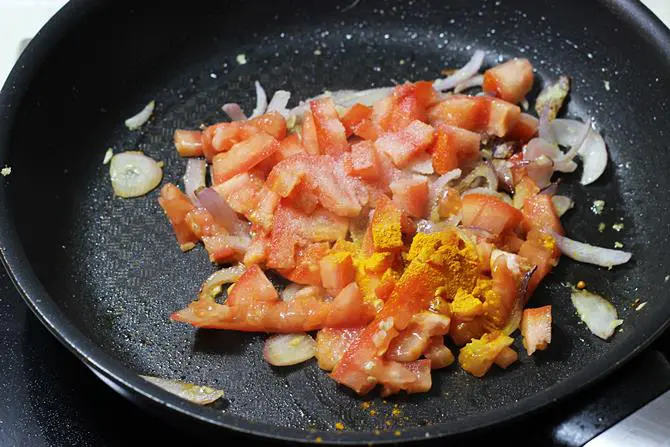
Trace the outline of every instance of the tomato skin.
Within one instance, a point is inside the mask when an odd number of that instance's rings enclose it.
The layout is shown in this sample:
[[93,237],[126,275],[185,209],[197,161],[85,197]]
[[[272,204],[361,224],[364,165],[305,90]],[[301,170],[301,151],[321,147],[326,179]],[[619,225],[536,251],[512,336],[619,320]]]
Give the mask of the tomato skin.
[[301,137],[302,146],[308,154],[317,155],[321,153],[319,145],[317,129],[314,116],[311,111],[306,111],[303,117],[303,121]]
[[229,151],[220,153],[215,156],[213,160],[212,171],[214,184],[220,184],[238,174],[246,172],[264,160],[269,157],[279,149],[279,144],[276,139],[269,135],[264,133],[255,135],[248,139],[234,145]]
[[522,112],[518,106],[494,97],[480,96],[452,95],[434,106],[428,112],[429,122],[436,127],[441,123],[479,133],[483,132],[501,137],[505,136],[517,123]]
[[329,96],[325,98],[318,99],[310,102],[310,108],[313,116],[316,129],[319,152],[332,155],[337,155],[348,151],[349,149],[345,128],[341,122],[333,101]]
[[347,138],[353,134],[354,134],[356,128],[363,122],[371,118],[373,109],[360,103],[356,103],[348,109],[348,111],[342,116],[341,121],[345,128]]
[[375,180],[379,178],[381,166],[378,159],[378,155],[373,143],[369,141],[362,141],[352,145],[351,152],[351,167],[350,174],[360,177],[367,180]]
[[338,292],[355,280],[355,269],[351,254],[346,252],[336,252],[322,257],[319,263],[321,283],[324,288]]
[[432,154],[433,166],[436,172],[441,175],[475,159],[479,154],[481,139],[480,134],[446,124],[438,125],[435,146],[434,144]]
[[255,265],[248,268],[232,288],[226,301],[226,305],[231,306],[235,306],[252,300],[257,301],[266,301],[270,302],[279,300],[279,295],[272,284],[261,269]]
[[517,122],[507,133],[504,138],[525,143],[526,143],[536,136],[539,125],[539,120],[531,115],[525,113],[521,113]]
[[198,157],[203,155],[202,131],[195,131],[176,129],[174,135],[174,142],[176,149],[180,156],[185,157]]
[[327,327],[319,331],[316,338],[317,345],[316,354],[315,354],[320,368],[327,371],[332,371],[340,360],[351,343],[359,336],[363,329],[363,326],[348,328],[331,328]]
[[392,192],[392,199],[398,208],[406,213],[410,216],[417,218],[425,217],[428,211],[428,196],[429,192],[427,179],[423,176],[416,175],[411,177],[403,178],[392,182],[389,186]]
[[524,309],[521,325],[521,332],[523,339],[523,344],[529,356],[533,354],[536,350],[544,350],[551,342],[551,325],[552,321],[551,312],[552,305],[549,305],[538,308],[530,308]]
[[287,129],[285,118],[277,112],[270,112],[265,114],[248,120],[246,124],[256,127],[259,130],[268,134],[277,140],[281,140],[286,137]]
[[429,346],[432,337],[437,336],[443,336],[449,332],[450,318],[447,316],[426,311],[414,315],[411,323],[396,337],[391,342],[384,356],[390,360],[401,361],[405,362],[417,360]]
[[486,230],[494,234],[499,235],[506,231],[515,229],[523,220],[523,216],[520,211],[496,197],[482,194],[469,194],[462,198],[463,225],[467,227],[474,227]]
[[429,125],[417,120],[411,122],[408,126],[396,132],[387,133],[383,135],[375,141],[375,146],[379,151],[384,153],[389,156],[395,165],[399,168],[406,167],[416,155],[424,151],[432,144],[434,136],[434,129]]
[[524,228],[527,231],[534,229],[547,232],[554,232],[563,235],[564,231],[562,225],[553,205],[550,194],[537,194],[526,199],[523,206]]
[[161,206],[168,217],[180,247],[184,251],[190,250],[199,239],[191,230],[190,226],[186,220],[187,215],[196,208],[188,197],[174,185],[169,183],[162,187],[158,201]]
[[263,187],[263,180],[256,176],[246,173],[241,173],[213,187],[217,192],[228,204],[236,212],[242,214],[246,214],[255,208],[257,204],[257,196]]
[[419,82],[414,84],[410,83],[406,83],[395,87],[392,95],[379,101],[374,105],[372,118],[372,122],[378,126],[382,131],[391,132],[396,132],[406,127],[413,121],[417,120],[422,121],[426,121],[427,117],[425,112],[427,107],[436,101],[437,94],[430,83],[426,82]]
[[298,284],[320,286],[322,285],[320,269],[320,263],[323,258],[328,252],[330,248],[327,242],[311,243],[304,247],[297,249],[295,256],[295,268],[291,269],[277,269],[277,272],[286,278]]
[[484,75],[483,88],[483,92],[493,95],[511,103],[516,104],[522,101],[531,89],[533,84],[533,68],[530,62],[526,59],[514,58],[485,71]]

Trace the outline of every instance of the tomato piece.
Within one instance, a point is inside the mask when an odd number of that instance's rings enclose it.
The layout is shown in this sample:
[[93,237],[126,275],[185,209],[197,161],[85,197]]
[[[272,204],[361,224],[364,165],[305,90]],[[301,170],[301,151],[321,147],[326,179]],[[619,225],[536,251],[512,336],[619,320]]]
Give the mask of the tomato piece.
[[[324,323],[325,327],[356,327],[370,322],[371,309],[364,303],[363,295],[355,282],[351,282],[338,293],[333,301],[326,319]],[[364,311],[362,314],[352,313],[352,310]]]
[[315,356],[318,362],[318,366],[322,369],[328,371],[332,371],[340,360],[351,343],[359,336],[363,329],[363,326],[348,328],[325,328],[319,331],[316,338],[316,352]]
[[437,129],[437,135],[432,154],[433,168],[440,175],[457,168],[462,165],[470,162],[478,157],[480,148],[481,138],[480,134],[445,124],[440,124]]
[[277,154],[280,158],[276,161],[280,161],[295,155],[300,154],[304,154],[305,150],[301,144],[299,135],[294,133],[287,136],[287,137],[280,141],[280,147]]
[[509,347],[505,347],[498,355],[493,362],[499,367],[505,369],[518,360],[518,355],[516,351]]
[[429,190],[426,176],[414,175],[412,176],[396,180],[389,185],[392,192],[392,199],[396,206],[410,216],[417,218],[424,218],[428,212],[428,198]]
[[256,195],[256,206],[248,212],[245,215],[249,221],[257,225],[264,230],[268,231],[272,228],[274,215],[275,211],[279,204],[280,200],[280,196],[273,191],[264,186],[260,190]]
[[524,310],[521,325],[521,332],[523,339],[523,344],[529,356],[533,354],[536,350],[544,350],[551,342],[551,325],[552,321],[551,312],[551,305],[547,305],[539,308],[528,308]]
[[367,180],[376,180],[380,175],[380,169],[381,169],[376,150],[373,143],[369,141],[362,141],[351,146],[351,175],[355,175]]
[[438,336],[443,336],[449,332],[450,318],[444,315],[426,311],[422,311],[414,316],[411,323],[392,340],[384,356],[390,360],[406,362],[417,360],[429,346],[431,337]]
[[298,209],[307,214],[311,214],[318,207],[319,201],[318,197],[309,187],[306,182],[299,182],[287,197],[288,200]]
[[326,97],[309,102],[312,113],[317,133],[317,139],[320,152],[332,155],[337,155],[348,151],[349,147],[344,126],[340,120],[332,98]]
[[357,136],[365,140],[374,140],[378,138],[380,131],[374,123],[369,119],[365,119],[360,122],[352,127],[353,133]]
[[228,204],[236,213],[245,214],[256,208],[257,203],[256,197],[263,187],[263,181],[256,176],[247,173],[243,173],[235,176],[224,182],[213,187],[217,192]]
[[401,225],[402,211],[385,196],[380,196],[377,202],[370,224],[372,238],[375,251],[394,251],[403,248]]
[[245,237],[235,236],[224,233],[220,233],[210,236],[203,236],[202,241],[209,254],[210,260],[215,263],[224,263],[243,258],[244,254],[250,243],[249,239]]
[[174,134],[174,142],[176,149],[180,156],[185,157],[196,157],[203,155],[202,131],[194,131],[177,129]]
[[217,224],[213,216],[204,208],[194,208],[185,216],[185,220],[189,226],[193,234],[195,234],[200,239],[205,236],[212,236],[218,234],[227,234],[226,229]]
[[265,236],[256,234],[252,239],[251,243],[244,255],[243,262],[247,267],[255,264],[261,264],[266,262],[269,251],[270,239]]
[[291,269],[277,269],[277,272],[286,278],[296,283],[300,284],[320,286],[322,285],[320,269],[320,262],[328,252],[330,248],[329,243],[325,242],[319,243],[312,243],[298,249],[295,256],[295,268]]
[[464,370],[477,377],[483,377],[493,364],[495,360],[504,349],[512,344],[513,339],[498,332],[483,335],[480,339],[474,339],[461,349],[458,358],[459,363]]
[[531,277],[527,288],[526,301],[530,297],[541,281],[551,270],[557,262],[560,255],[560,251],[556,245],[554,238],[542,231],[532,229],[528,232],[526,240],[522,245],[519,251],[519,255],[523,257],[536,266],[536,270]]
[[482,132],[486,131],[490,114],[490,102],[486,100],[482,100],[481,97],[476,97],[464,95],[451,95],[428,110],[428,114],[429,122],[434,125],[441,123],[476,132]]
[[554,232],[563,235],[564,231],[560,219],[557,214],[550,195],[546,194],[537,194],[526,199],[523,206],[524,228],[528,231],[532,229],[548,232]]
[[540,189],[534,181],[529,177],[524,175],[516,185],[514,190],[513,203],[514,207],[518,209],[522,209],[527,199],[539,193]]
[[319,145],[317,129],[314,116],[311,111],[307,111],[304,113],[301,134],[301,138],[302,146],[308,154],[317,155],[321,153]]
[[342,116],[341,121],[344,126],[346,133],[347,138],[354,133],[354,129],[364,121],[369,120],[372,114],[372,108],[359,103],[356,103],[348,109],[346,113]]
[[220,153],[215,156],[213,160],[212,171],[214,184],[220,184],[238,174],[246,172],[271,155],[279,149],[279,143],[272,136],[265,134],[257,134],[248,139],[234,145],[229,151]]
[[438,96],[431,83],[424,81],[416,83],[416,84],[408,83],[396,86],[391,96],[384,99],[375,104],[373,114],[372,121],[378,125],[383,131],[387,131],[396,132],[406,127],[415,120],[426,121],[425,108],[435,102]]
[[513,230],[523,221],[523,216],[521,212],[497,197],[481,194],[467,194],[462,200],[463,225],[467,227],[474,227],[483,229],[497,235],[509,230]]
[[539,120],[531,115],[525,113],[521,113],[517,122],[506,134],[504,138],[511,140],[526,143],[536,136],[539,125]]
[[231,306],[238,306],[253,301],[262,301],[271,302],[279,300],[279,296],[275,288],[259,266],[255,265],[248,268],[235,284],[229,292],[228,297],[226,301],[226,305]]
[[429,125],[417,120],[411,122],[408,126],[396,132],[387,133],[383,135],[375,141],[375,145],[378,150],[388,155],[396,166],[400,168],[406,167],[414,157],[429,147],[433,141],[434,137],[434,129]]
[[186,217],[195,207],[189,198],[174,185],[169,183],[162,187],[158,201],[161,206],[168,217],[178,242],[182,251],[190,250],[199,239],[191,230],[190,226],[186,220]]
[[509,131],[515,127],[520,118],[521,110],[517,105],[495,98],[487,97],[480,97],[490,101],[490,112],[486,132],[501,137],[505,136]]
[[252,118],[245,122],[247,124],[256,127],[257,129],[266,133],[278,140],[282,140],[286,137],[287,129],[285,118],[278,112],[270,112],[257,117]]
[[355,277],[355,270],[351,254],[347,252],[334,252],[323,257],[319,263],[321,279],[321,283],[323,287],[329,290],[333,290],[338,292],[346,286],[354,281]]
[[425,357],[430,360],[430,365],[431,369],[440,369],[449,366],[454,362],[455,358],[453,354],[449,348],[444,345],[444,336],[433,336],[430,340],[427,348],[424,353]]
[[477,318],[470,321],[462,321],[455,319],[454,320],[451,325],[449,334],[454,342],[458,346],[462,346],[468,343],[473,339],[476,339],[482,336],[486,331],[481,318]]
[[483,83],[483,91],[511,103],[516,104],[522,101],[531,89],[533,84],[533,68],[530,62],[526,59],[514,58],[485,71]]

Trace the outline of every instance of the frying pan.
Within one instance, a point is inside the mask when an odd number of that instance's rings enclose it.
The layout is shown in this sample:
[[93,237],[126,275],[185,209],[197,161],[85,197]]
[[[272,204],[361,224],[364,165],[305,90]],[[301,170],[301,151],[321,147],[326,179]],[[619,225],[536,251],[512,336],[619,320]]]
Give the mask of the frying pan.
[[[627,0],[528,2],[518,0],[441,2],[436,0],[335,2],[305,1],[213,2],[194,0],[176,7],[157,2],[89,1],[72,1],[47,24],[24,52],[1,93],[0,162],[13,168],[10,175],[0,181],[0,247],[5,265],[29,307],[59,340],[123,394],[167,415],[271,438],[342,443],[406,441],[456,435],[508,421],[546,406],[594,382],[637,354],[667,326],[670,315],[666,278],[670,264],[670,220],[666,219],[670,186],[667,140],[668,94],[670,90],[670,32],[639,3]],[[265,335],[199,330],[169,321],[168,314],[192,301],[202,281],[214,270],[202,248],[182,254],[156,202],[157,192],[128,201],[113,197],[103,157],[107,148],[140,150],[165,163],[165,181],[178,182],[185,165],[171,146],[172,130],[225,120],[219,106],[237,100],[249,111],[253,106],[252,82],[259,79],[268,91],[291,90],[294,100],[311,96],[325,89],[361,88],[436,77],[442,68],[461,66],[478,47],[487,51],[486,66],[513,56],[529,57],[536,68],[535,95],[544,82],[566,72],[575,81],[566,116],[593,117],[608,145],[611,160],[605,175],[590,187],[578,186],[579,173],[565,177],[561,189],[578,204],[563,220],[571,237],[609,247],[617,240],[635,254],[632,262],[613,271],[563,260],[531,300],[532,306],[554,305],[553,342],[548,350],[520,361],[506,371],[494,369],[482,380],[454,368],[436,373],[430,393],[382,400],[374,396],[358,397],[329,379],[314,363],[279,369],[265,364],[260,353]],[[612,300],[624,321],[623,329],[608,342],[595,338],[574,314],[565,283],[580,280]],[[195,406],[142,381],[138,373],[208,384],[225,390],[226,398],[212,408]],[[122,122],[153,98],[157,103],[154,118],[139,131],[127,131]],[[606,200],[606,212],[597,216],[588,209],[594,199]],[[632,303],[638,297],[648,305],[637,313]],[[619,233],[611,228],[616,221],[625,225]],[[245,54],[247,64],[236,63],[238,54]],[[602,234],[596,229],[601,221],[608,226]]]

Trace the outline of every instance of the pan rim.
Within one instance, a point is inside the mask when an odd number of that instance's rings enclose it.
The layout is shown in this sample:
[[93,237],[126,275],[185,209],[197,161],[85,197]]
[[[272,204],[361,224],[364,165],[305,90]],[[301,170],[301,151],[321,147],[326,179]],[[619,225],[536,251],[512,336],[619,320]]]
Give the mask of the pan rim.
[[[233,414],[221,412],[216,418],[211,410],[185,401],[141,379],[136,373],[99,347],[69,320],[50,296],[35,274],[19,241],[11,208],[0,214],[0,259],[19,293],[30,309],[53,335],[85,364],[137,397],[194,420],[242,433],[272,439],[297,442],[313,442],[319,437],[324,443],[343,444],[371,443],[376,444],[426,440],[466,434],[516,420],[535,412],[590,386],[606,377],[638,354],[663,332],[670,324],[669,318],[653,331],[646,340],[612,362],[608,369],[593,372],[588,365],[566,380],[557,383],[545,391],[523,399],[524,404],[510,409],[503,407],[444,424],[435,424],[427,427],[406,429],[399,436],[389,431],[378,435],[367,431],[351,432],[310,431],[254,422]],[[9,138],[14,117],[21,103],[22,96],[40,63],[41,56],[48,53],[73,21],[96,7],[97,1],[68,2],[38,34],[21,56],[14,67],[0,93],[0,109],[3,119],[0,123],[0,145]],[[670,57],[670,30],[645,6],[637,0],[616,0],[607,2],[607,6],[633,22],[645,36]],[[8,203],[5,182],[0,182],[0,203]],[[2,159],[8,153],[8,147],[2,145],[0,152]]]

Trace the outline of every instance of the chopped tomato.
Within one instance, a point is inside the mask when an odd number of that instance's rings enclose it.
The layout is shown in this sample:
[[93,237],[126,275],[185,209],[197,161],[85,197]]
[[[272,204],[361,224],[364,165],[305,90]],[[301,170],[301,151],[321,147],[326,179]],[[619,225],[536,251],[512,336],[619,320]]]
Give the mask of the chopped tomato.
[[202,241],[209,255],[210,260],[215,263],[222,263],[229,262],[235,259],[239,259],[243,258],[244,254],[250,243],[250,239],[243,237],[230,235],[225,233],[219,233],[211,236],[203,236]]
[[270,242],[268,237],[260,235],[256,235],[252,240],[250,245],[244,255],[243,262],[247,267],[255,264],[261,264],[266,262],[269,251],[269,244]]
[[518,355],[516,351],[509,347],[505,347],[498,355],[493,362],[499,367],[505,369],[518,360]]
[[544,350],[551,342],[551,324],[552,320],[551,313],[551,305],[547,305],[539,308],[527,309],[524,310],[521,324],[521,332],[523,339],[523,344],[529,356],[533,354],[536,350]]
[[345,128],[347,138],[354,133],[354,129],[360,125],[364,120],[369,120],[372,114],[372,108],[359,103],[356,103],[348,109],[346,113],[342,116],[341,121]]
[[226,229],[217,224],[213,216],[204,208],[194,208],[186,215],[185,219],[191,230],[191,232],[199,238],[206,236],[212,236],[218,234],[227,234]]
[[526,300],[530,297],[541,281],[551,270],[557,262],[560,252],[552,236],[538,230],[530,230],[527,235],[527,239],[522,245],[519,251],[519,255],[523,257],[536,266],[536,270],[533,273],[528,283],[526,296]]
[[311,111],[306,111],[303,117],[301,140],[303,147],[308,154],[317,155],[321,153],[319,147],[318,136],[314,116]]
[[451,365],[455,359],[453,354],[449,348],[444,345],[444,336],[435,336],[430,338],[430,341],[424,353],[425,357],[431,361],[431,369],[440,369]]
[[257,225],[264,230],[268,231],[272,228],[274,215],[276,209],[280,201],[280,196],[273,191],[264,186],[260,190],[256,195],[256,206],[245,215],[249,221]]
[[425,217],[428,211],[428,195],[429,191],[427,178],[425,176],[415,175],[413,176],[399,179],[391,183],[389,186],[392,192],[392,200],[400,210],[404,211],[410,216],[417,218],[421,218]]
[[214,184],[219,184],[239,174],[246,172],[262,161],[270,156],[279,149],[279,143],[271,136],[267,134],[257,134],[248,139],[234,145],[229,151],[220,153],[215,156],[213,160],[212,171]]
[[325,242],[319,243],[312,243],[298,249],[295,256],[295,268],[291,269],[277,269],[278,273],[290,280],[299,284],[322,286],[320,267],[321,261],[328,252],[330,248],[329,243]]
[[506,139],[526,143],[536,136],[539,125],[539,120],[531,115],[525,113],[521,113],[517,122],[509,131],[505,136]]
[[349,151],[349,146],[344,126],[340,120],[332,98],[326,97],[309,102],[312,113],[317,133],[317,139],[320,152],[325,154],[336,155]]
[[551,197],[547,194],[537,194],[526,199],[523,207],[524,227],[527,230],[534,229],[547,232],[553,231],[563,236],[564,232],[560,219],[556,213]]
[[505,136],[509,131],[515,127],[520,118],[521,112],[519,106],[496,98],[486,98],[490,103],[490,113],[486,131],[491,134],[501,137]]
[[434,106],[428,112],[429,122],[434,125],[441,123],[476,132],[482,132],[486,130],[488,124],[490,113],[490,102],[485,100],[479,99],[481,97],[475,97],[463,95],[453,95],[448,97]]
[[433,147],[432,157],[433,167],[438,174],[443,174],[475,159],[479,155],[481,135],[480,134],[445,124],[438,125],[436,141]]
[[370,224],[372,240],[376,251],[392,251],[401,249],[403,245],[401,224],[402,212],[385,196],[380,196],[375,208]]
[[183,130],[177,129],[174,134],[174,142],[176,149],[180,156],[185,157],[196,157],[203,155],[202,131],[195,131]]
[[518,209],[522,209],[527,199],[539,193],[540,189],[534,181],[528,176],[524,176],[516,185],[514,190],[513,203],[514,207]]
[[426,311],[418,313],[414,316],[411,323],[392,340],[385,354],[386,359],[405,362],[417,360],[429,346],[431,337],[438,336],[443,336],[449,332],[450,318],[444,315]]
[[158,201],[169,219],[178,241],[182,250],[186,251],[192,248],[199,239],[192,231],[186,219],[186,217],[195,207],[188,197],[174,185],[169,183],[162,188]]
[[288,200],[298,209],[307,214],[312,214],[319,204],[319,198],[308,185],[306,182],[300,182],[295,186],[287,197]]
[[508,230],[513,230],[521,223],[523,216],[520,211],[496,197],[490,195],[478,194],[469,194],[462,198],[462,203],[463,225],[467,227],[474,227],[486,230],[494,234],[499,235]]
[[228,297],[226,301],[226,305],[231,306],[235,306],[252,301],[262,301],[271,302],[279,300],[279,295],[274,287],[262,270],[255,265],[248,268],[235,284],[229,292]]
[[454,320],[451,325],[449,334],[454,342],[458,346],[462,346],[474,339],[481,337],[486,331],[484,327],[483,322],[479,317],[471,321],[464,321]]
[[285,159],[290,157],[294,155],[305,153],[305,150],[301,144],[299,134],[291,134],[287,136],[287,137],[280,141],[280,146],[279,150],[277,154],[279,158],[277,162]]
[[422,121],[426,121],[425,109],[437,100],[437,93],[432,87],[431,83],[423,81],[414,84],[408,83],[396,86],[392,95],[378,102],[374,107],[373,120],[382,130],[394,132],[402,129],[406,127],[413,121],[417,120]]
[[531,89],[533,84],[533,68],[530,62],[526,59],[515,58],[484,71],[483,91],[489,94],[494,95],[510,103],[516,104],[522,101]]
[[380,132],[380,131],[371,119],[364,119],[359,123],[353,126],[352,130],[355,135],[365,140],[376,140]]
[[373,143],[369,141],[362,141],[351,146],[351,175],[355,175],[367,180],[376,180],[380,175],[380,166],[377,153]]
[[414,157],[429,147],[433,141],[434,135],[434,129],[430,126],[420,121],[416,120],[411,122],[408,126],[396,132],[387,133],[383,135],[375,141],[375,145],[378,150],[388,155],[396,166],[400,168],[407,166]]
[[285,118],[277,112],[270,112],[254,118],[252,118],[245,122],[247,124],[253,126],[278,140],[281,140],[286,137],[287,129]]
[[325,328],[319,331],[316,338],[316,352],[315,356],[321,369],[328,371],[332,371],[340,360],[351,343],[359,336],[363,329],[363,325],[358,327],[344,328]]
[[242,214],[246,214],[256,207],[257,203],[256,197],[263,187],[263,181],[258,177],[245,172],[237,175],[213,187],[217,192],[228,204],[236,212]]
[[351,254],[347,252],[335,252],[322,257],[319,263],[321,280],[322,286],[329,290],[333,290],[338,292],[346,286],[354,281],[355,277],[355,270]]
[[495,332],[485,334],[479,339],[474,339],[461,349],[458,357],[459,363],[464,370],[477,377],[483,377],[493,364],[495,360],[504,349],[512,344],[513,339],[500,333]]

